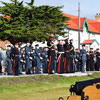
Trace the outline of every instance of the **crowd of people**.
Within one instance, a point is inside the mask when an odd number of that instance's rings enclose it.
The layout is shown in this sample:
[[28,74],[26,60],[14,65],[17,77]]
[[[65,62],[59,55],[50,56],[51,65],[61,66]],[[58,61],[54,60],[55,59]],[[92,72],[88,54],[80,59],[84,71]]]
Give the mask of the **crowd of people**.
[[[90,47],[90,51],[86,51],[85,46],[86,45],[82,45],[82,49],[80,51],[77,47],[77,49],[74,49],[73,42],[72,38],[71,40],[66,39],[62,41],[63,40],[58,40],[58,44],[56,45],[54,45],[54,37],[50,37],[47,43],[47,47],[42,48],[41,49],[37,43],[35,46],[35,48],[30,45],[30,42],[27,42],[25,47],[23,48],[20,47],[18,43],[16,43],[13,47],[10,45],[7,46],[6,54],[6,58],[4,55],[2,51],[2,49],[0,46],[0,73],[5,74],[3,73],[7,73],[7,75],[19,75],[23,74],[24,71],[26,75],[27,74],[40,74],[44,73],[53,74],[57,73],[59,74],[66,73],[83,72],[83,73],[87,71],[99,71],[100,69],[100,53],[98,47],[94,52],[92,47],[91,49]],[[6,68],[5,65],[5,61],[6,63]]]

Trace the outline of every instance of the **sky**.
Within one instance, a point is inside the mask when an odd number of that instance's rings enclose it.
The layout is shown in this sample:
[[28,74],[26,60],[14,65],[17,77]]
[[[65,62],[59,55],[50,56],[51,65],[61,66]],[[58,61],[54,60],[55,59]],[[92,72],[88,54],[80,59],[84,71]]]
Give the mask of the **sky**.
[[[81,17],[85,17],[91,19],[95,19],[95,17],[96,13],[100,13],[100,0],[39,0],[35,0],[34,5],[37,6],[45,5],[56,6],[63,6],[63,8],[61,9],[64,13],[73,14],[71,15],[76,15],[77,17],[78,13],[78,2],[80,1],[80,13]],[[31,2],[31,0],[23,0],[24,2]],[[0,1],[10,2],[10,0],[2,0]],[[18,0],[18,1],[22,1],[22,0]],[[2,5],[1,2],[0,5]]]

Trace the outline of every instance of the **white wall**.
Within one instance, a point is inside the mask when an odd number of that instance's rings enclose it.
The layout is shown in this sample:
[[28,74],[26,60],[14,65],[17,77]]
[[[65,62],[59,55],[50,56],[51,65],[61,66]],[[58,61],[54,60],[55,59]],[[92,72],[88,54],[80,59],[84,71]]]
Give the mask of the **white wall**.
[[99,47],[96,41],[89,47],[93,48],[93,50],[96,50],[98,47],[99,49]]
[[[80,42],[81,44],[84,40],[95,39],[99,42],[100,45],[100,34],[98,34],[92,33],[94,34],[86,32],[86,28],[84,28],[83,31],[80,32]],[[73,39],[73,44],[75,48],[78,48],[78,31],[76,30],[69,30],[69,39]],[[95,48],[99,48],[100,46],[99,44],[99,47],[95,41],[93,44],[93,45],[90,46],[90,47]],[[68,28],[66,31],[68,32]],[[88,45],[87,48],[89,48],[89,47]],[[81,46],[80,45],[80,47],[81,47]]]

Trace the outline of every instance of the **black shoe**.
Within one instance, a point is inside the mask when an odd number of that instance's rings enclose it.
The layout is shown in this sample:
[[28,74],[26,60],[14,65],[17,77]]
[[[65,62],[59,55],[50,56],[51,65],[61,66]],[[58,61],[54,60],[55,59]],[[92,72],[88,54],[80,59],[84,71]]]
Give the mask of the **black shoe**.
[[32,73],[26,73],[28,75]]
[[12,73],[8,73],[7,75],[14,75]]

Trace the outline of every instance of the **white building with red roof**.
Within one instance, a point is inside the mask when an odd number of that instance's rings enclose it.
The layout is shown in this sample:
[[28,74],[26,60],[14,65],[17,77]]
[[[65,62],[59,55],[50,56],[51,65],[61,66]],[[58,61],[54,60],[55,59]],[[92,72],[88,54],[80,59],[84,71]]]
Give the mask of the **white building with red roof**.
[[[80,43],[82,44],[86,44],[86,47],[88,51],[89,49],[90,48],[94,48],[94,50],[100,46],[100,22],[96,20],[89,19],[82,17],[80,19],[80,31],[81,29],[80,36]],[[67,22],[65,22],[66,26],[65,30],[68,32],[68,37],[69,39],[73,39],[73,46],[74,44],[75,48],[78,48],[78,16],[76,16],[68,14],[63,13],[64,16],[70,17],[70,20]]]

